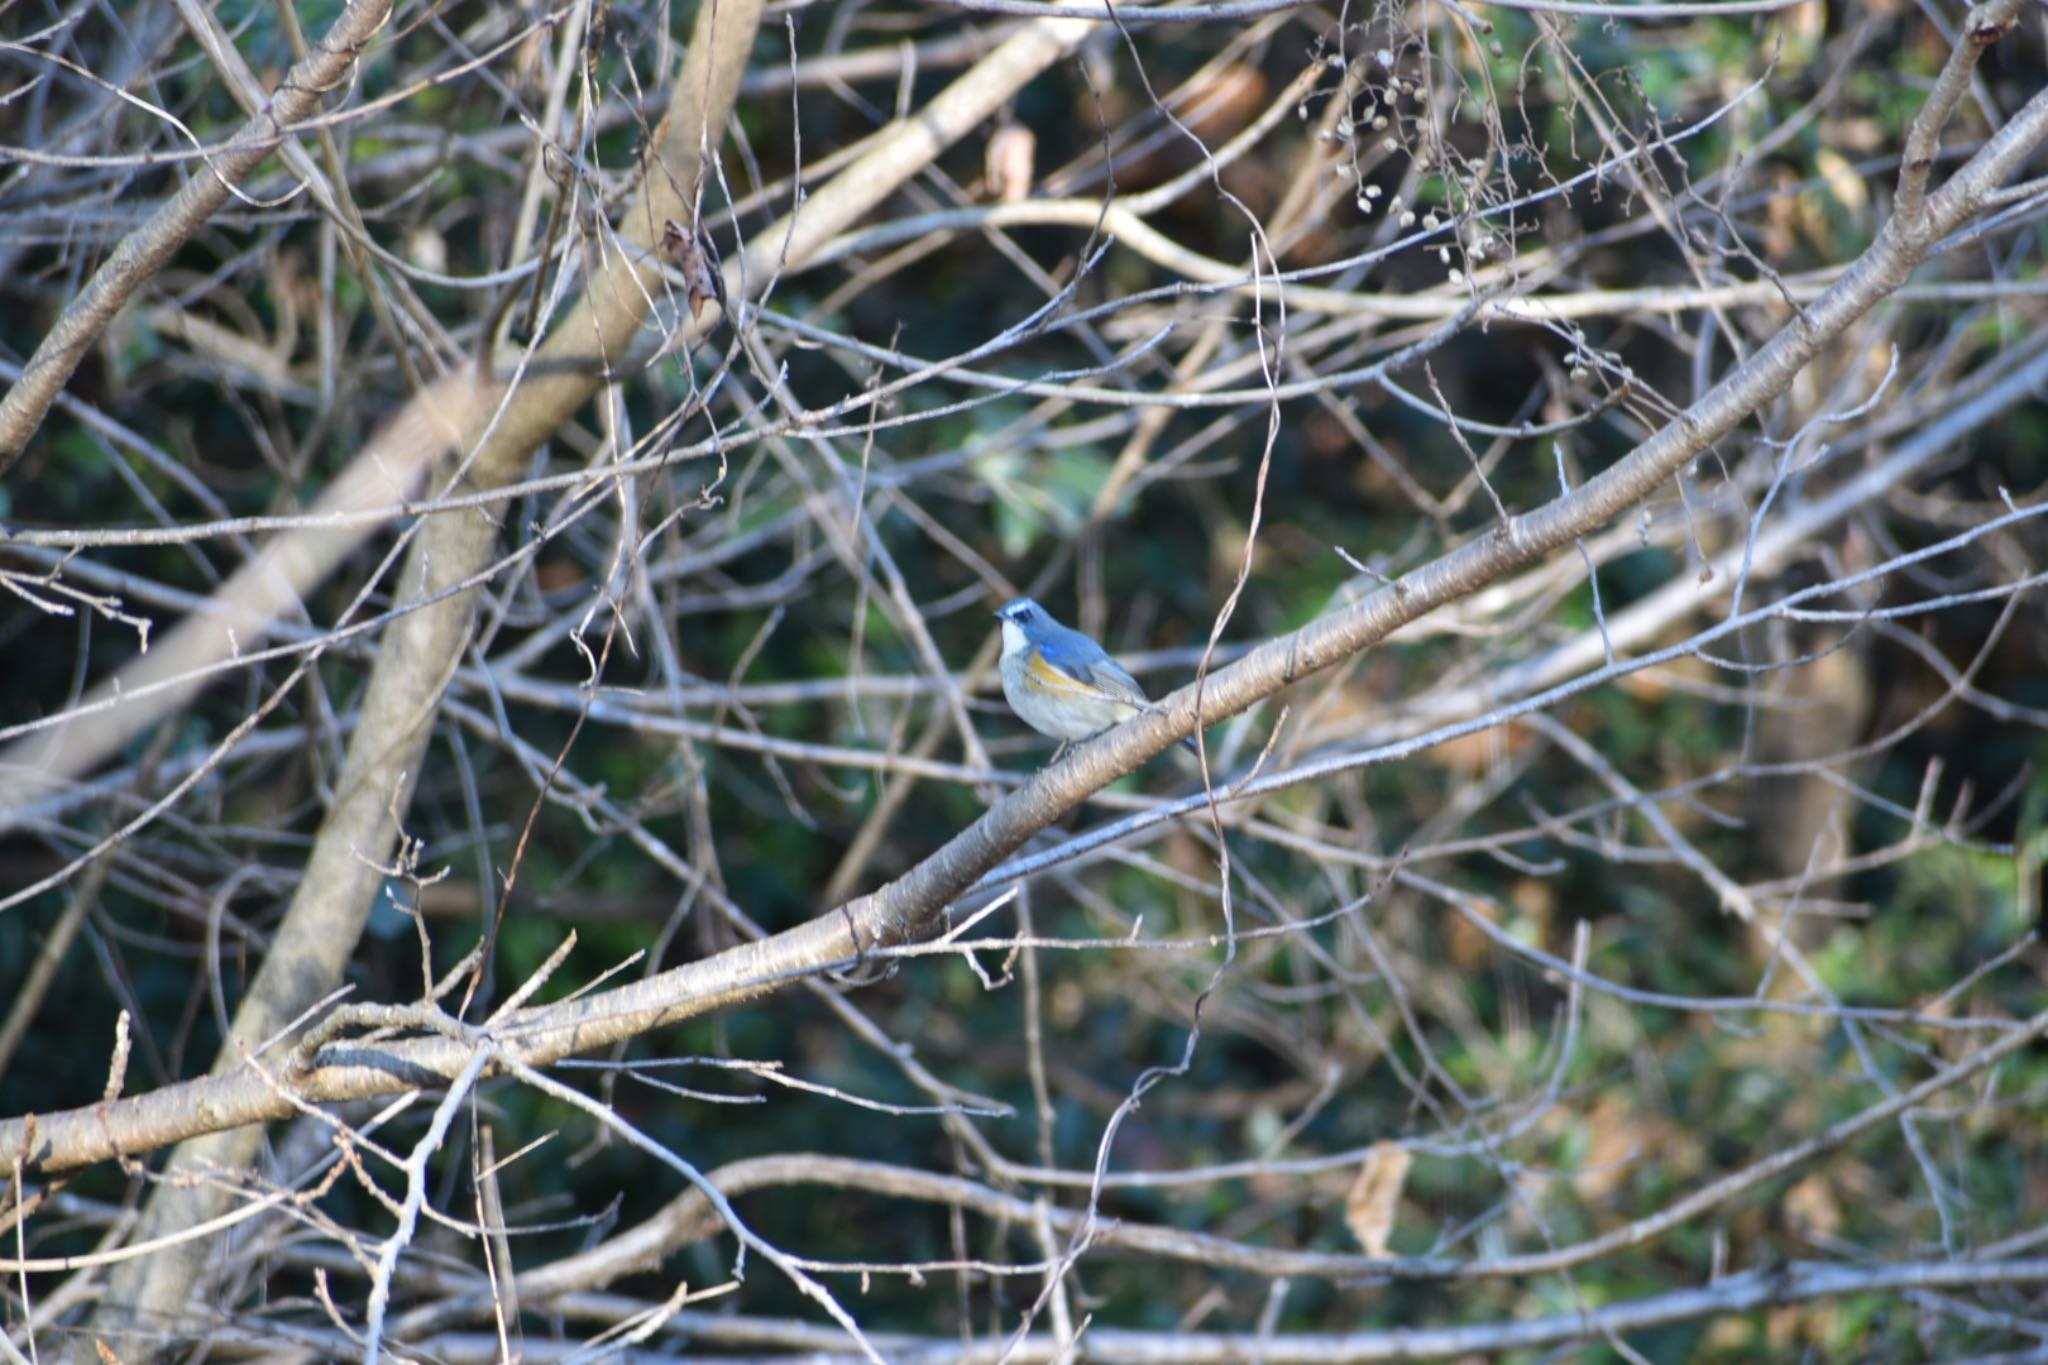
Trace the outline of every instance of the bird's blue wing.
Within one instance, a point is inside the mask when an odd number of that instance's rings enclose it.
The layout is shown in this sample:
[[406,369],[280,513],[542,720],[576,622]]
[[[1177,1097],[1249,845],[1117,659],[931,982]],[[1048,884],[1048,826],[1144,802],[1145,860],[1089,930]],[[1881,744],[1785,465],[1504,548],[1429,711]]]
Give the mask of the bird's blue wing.
[[1055,632],[1044,632],[1037,643],[1041,656],[1048,663],[1081,682],[1139,706],[1145,706],[1147,699],[1140,685],[1098,645],[1080,632],[1062,628]]

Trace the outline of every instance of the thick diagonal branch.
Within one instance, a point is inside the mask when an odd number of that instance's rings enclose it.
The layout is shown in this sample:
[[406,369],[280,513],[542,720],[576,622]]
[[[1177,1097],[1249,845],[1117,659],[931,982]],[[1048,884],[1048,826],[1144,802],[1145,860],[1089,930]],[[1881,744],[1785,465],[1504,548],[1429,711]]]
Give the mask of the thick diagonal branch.
[[[1904,283],[1935,241],[1962,225],[2048,137],[2048,91],[2013,116],[1928,202],[1915,223],[1889,222],[1875,243],[1807,310],[1708,393],[1627,456],[1574,491],[1431,563],[1381,592],[1269,643],[1206,679],[1199,690],[1203,724],[1211,724],[1378,642],[1398,628],[1599,527],[1631,507],[1787,387],[1819,352]],[[522,1016],[508,1045],[536,1064],[611,1044],[641,1032],[767,994],[791,981],[927,933],[954,899],[1026,839],[1121,774],[1132,770],[1194,729],[1197,689],[1191,686],[1033,779],[896,882],[791,930],[621,988]],[[262,1079],[243,1071],[98,1109],[46,1116],[37,1124],[34,1151],[23,1152],[29,1132],[21,1121],[0,1122],[0,1176],[21,1160],[63,1168],[155,1146],[199,1130],[281,1117],[290,1107]],[[425,1040],[348,1054],[331,1049],[293,1083],[298,1096],[313,1103],[386,1094],[413,1087],[422,1074],[454,1075],[465,1059],[456,1043]],[[1982,7],[1972,20],[2009,24],[2018,2]]]

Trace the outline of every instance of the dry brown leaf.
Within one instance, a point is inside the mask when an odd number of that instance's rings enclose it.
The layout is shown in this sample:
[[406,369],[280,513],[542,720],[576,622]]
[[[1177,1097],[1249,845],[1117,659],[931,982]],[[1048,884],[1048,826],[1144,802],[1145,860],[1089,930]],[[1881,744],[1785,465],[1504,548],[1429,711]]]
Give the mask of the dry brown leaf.
[[706,302],[716,302],[723,312],[728,303],[723,276],[714,247],[700,229],[689,229],[671,219],[665,223],[661,241],[663,252],[682,274],[688,306],[693,320],[700,318]]
[[1815,1174],[1802,1179],[1787,1191],[1783,1203],[1784,1210],[1795,1229],[1809,1236],[1832,1237],[1840,1232],[1843,1222],[1842,1208],[1825,1177]]
[[1389,1240],[1394,1227],[1396,1209],[1412,1159],[1403,1146],[1383,1139],[1370,1148],[1346,1200],[1346,1223],[1369,1256],[1380,1257],[1388,1255]]
[[1815,154],[1815,164],[1822,174],[1835,198],[1846,207],[1859,212],[1868,206],[1869,196],[1867,187],[1861,175],[1848,160],[1839,153],[1829,148],[1821,148]]
[[1019,203],[1028,198],[1033,184],[1035,171],[1035,134],[1021,123],[1005,122],[989,138],[985,153],[985,180],[992,197],[1002,203]]

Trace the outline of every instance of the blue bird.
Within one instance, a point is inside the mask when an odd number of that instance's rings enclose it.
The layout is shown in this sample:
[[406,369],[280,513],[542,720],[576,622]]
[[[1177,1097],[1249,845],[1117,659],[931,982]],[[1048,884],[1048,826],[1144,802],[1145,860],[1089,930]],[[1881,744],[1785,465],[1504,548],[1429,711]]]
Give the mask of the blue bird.
[[[1137,681],[1094,640],[1080,632],[1055,622],[1032,598],[1018,598],[994,613],[1002,622],[1003,647],[999,668],[1006,699],[1017,716],[1039,733],[1068,743],[1089,738],[1148,708],[1149,700]],[[1180,741],[1192,751],[1199,751],[1192,737]]]

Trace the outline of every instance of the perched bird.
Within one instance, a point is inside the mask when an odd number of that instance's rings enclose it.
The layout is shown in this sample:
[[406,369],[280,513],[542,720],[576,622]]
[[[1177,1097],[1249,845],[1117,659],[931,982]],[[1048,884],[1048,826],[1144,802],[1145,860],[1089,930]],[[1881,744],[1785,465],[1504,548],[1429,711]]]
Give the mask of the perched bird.
[[[1089,738],[1144,710],[1150,702],[1138,683],[1093,638],[1056,622],[1031,598],[1019,598],[994,613],[1002,622],[1003,648],[999,667],[1005,695],[1013,711],[1034,730],[1066,743]],[[1191,750],[1197,750],[1193,738],[1180,741]]]

